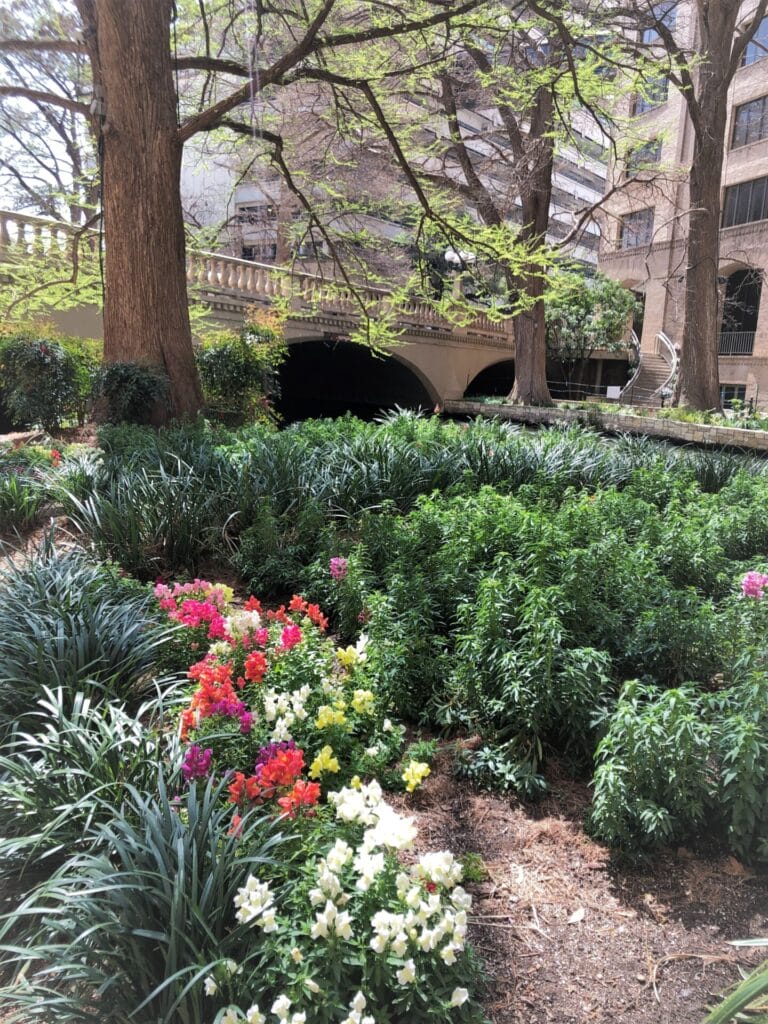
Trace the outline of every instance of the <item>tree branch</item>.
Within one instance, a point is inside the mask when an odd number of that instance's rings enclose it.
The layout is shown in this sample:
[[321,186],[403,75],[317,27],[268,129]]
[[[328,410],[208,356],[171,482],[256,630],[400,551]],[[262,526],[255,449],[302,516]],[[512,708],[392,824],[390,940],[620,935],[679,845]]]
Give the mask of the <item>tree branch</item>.
[[86,49],[83,43],[79,40],[53,39],[25,39],[3,38],[0,41],[0,52],[7,51],[23,52],[34,51],[50,51],[74,53],[85,53]]
[[62,107],[87,117],[91,113],[87,105],[56,94],[17,86],[0,86],[0,97],[6,96],[10,97],[25,98],[33,101]]

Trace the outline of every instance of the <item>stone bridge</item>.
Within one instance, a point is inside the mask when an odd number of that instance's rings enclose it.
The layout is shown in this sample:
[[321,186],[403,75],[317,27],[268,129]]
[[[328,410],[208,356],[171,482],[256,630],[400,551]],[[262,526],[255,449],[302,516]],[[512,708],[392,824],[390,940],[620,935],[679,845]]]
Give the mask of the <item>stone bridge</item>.
[[[203,251],[188,252],[187,276],[190,293],[204,302],[222,325],[237,326],[249,305],[269,306],[279,298],[290,310],[285,330],[290,354],[283,375],[283,387],[302,408],[314,397],[329,397],[346,406],[432,406],[463,397],[469,385],[481,373],[499,364],[508,374],[515,354],[510,323],[495,323],[481,311],[469,325],[456,326],[440,316],[427,302],[415,299],[400,305],[393,313],[400,333],[399,343],[380,355],[349,341],[362,309],[375,319],[377,311],[391,313],[393,299],[388,290],[369,288],[351,290],[320,276]],[[72,228],[65,223],[0,210],[0,276],[3,263],[16,263],[32,253],[65,253],[71,244]],[[91,310],[57,314],[54,318],[65,331],[91,336],[100,333],[100,323]]]

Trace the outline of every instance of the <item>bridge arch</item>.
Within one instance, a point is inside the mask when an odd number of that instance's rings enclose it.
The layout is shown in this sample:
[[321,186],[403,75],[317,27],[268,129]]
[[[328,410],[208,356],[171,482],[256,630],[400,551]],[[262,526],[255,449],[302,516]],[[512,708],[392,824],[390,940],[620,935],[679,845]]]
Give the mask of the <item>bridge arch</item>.
[[487,365],[474,376],[467,386],[464,393],[465,398],[485,396],[506,396],[511,392],[515,377],[515,366],[514,359],[507,358],[495,361]]
[[311,417],[340,415],[348,411],[363,418],[370,418],[381,411],[398,407],[413,409],[432,409],[439,400],[439,396],[424,372],[397,351],[384,355],[377,355],[363,345],[340,341],[310,338],[289,341],[288,356],[279,373],[280,396],[274,404],[287,422]]

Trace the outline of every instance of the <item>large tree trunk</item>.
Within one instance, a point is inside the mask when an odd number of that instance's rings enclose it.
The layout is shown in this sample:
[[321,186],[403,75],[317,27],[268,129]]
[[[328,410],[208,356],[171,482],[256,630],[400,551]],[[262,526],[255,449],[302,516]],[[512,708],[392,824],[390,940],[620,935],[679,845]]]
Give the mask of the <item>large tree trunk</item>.
[[540,406],[553,404],[546,380],[546,328],[543,296],[545,288],[543,270],[535,264],[536,253],[545,246],[549,220],[554,160],[553,142],[551,134],[554,107],[552,95],[546,87],[538,90],[528,138],[527,168],[523,171],[530,176],[521,182],[522,222],[521,241],[528,246],[534,261],[518,286],[533,303],[530,308],[515,319],[515,382],[508,400],[514,403]]
[[520,314],[515,320],[515,380],[509,399],[512,403],[538,406],[551,405],[552,401],[546,378],[546,342],[544,312],[544,303],[541,297],[544,289],[543,280],[539,274],[533,274],[524,281],[523,286],[527,295],[536,300],[532,308]]
[[732,76],[728,72],[736,21],[740,6],[737,0],[700,5],[701,53],[707,54],[694,73],[698,76],[698,96],[686,98],[690,106],[693,101],[698,109],[691,111],[694,131],[694,149],[690,174],[685,305],[685,318],[680,369],[674,397],[675,403],[699,410],[720,409],[718,350],[720,319],[718,280],[721,202],[720,194],[727,113],[727,96]]
[[106,362],[136,361],[165,369],[170,381],[170,415],[181,419],[194,417],[203,404],[193,351],[187,301],[184,229],[180,193],[182,146],[177,133],[176,97],[171,63],[170,36],[172,0],[77,0],[85,25],[93,30],[86,36],[94,66],[94,79],[103,89],[106,116],[103,125],[103,208],[105,243],[104,354]]

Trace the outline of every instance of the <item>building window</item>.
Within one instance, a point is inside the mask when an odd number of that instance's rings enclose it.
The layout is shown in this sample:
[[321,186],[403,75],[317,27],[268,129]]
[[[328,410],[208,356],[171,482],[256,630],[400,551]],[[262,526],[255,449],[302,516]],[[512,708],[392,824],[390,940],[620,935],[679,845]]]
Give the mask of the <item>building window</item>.
[[764,96],[736,107],[734,121],[732,143],[732,148],[737,148],[764,139],[768,137],[768,96]]
[[745,402],[746,394],[746,384],[720,384],[720,399],[721,405],[725,408],[731,408],[734,401]]
[[636,95],[632,107],[632,115],[639,115],[656,108],[667,100],[669,83],[667,77],[658,77],[648,82],[645,93]]
[[647,208],[624,215],[621,219],[619,235],[619,248],[624,249],[650,245],[652,239],[654,218],[654,208]]
[[747,66],[767,56],[768,56],[768,15],[761,21],[752,39],[746,46],[742,59],[742,66]]
[[[667,2],[655,5],[650,13],[657,23],[661,23],[671,31],[674,29],[676,18],[676,9],[678,4],[678,0],[665,0]],[[646,44],[652,44],[660,39],[656,24],[645,29],[642,33],[642,42]]]
[[646,170],[659,163],[662,144],[660,139],[652,139],[634,148],[628,152],[626,159],[626,171],[627,175],[631,175],[643,170]]
[[728,227],[768,219],[768,176],[726,187],[723,220],[723,226]]
[[277,243],[267,243],[247,246],[242,246],[241,251],[241,258],[245,260],[254,261],[260,261],[264,260],[271,261],[275,261],[277,254]]
[[272,204],[262,203],[257,204],[238,205],[235,216],[235,223],[245,225],[261,225],[276,220],[276,209]]

